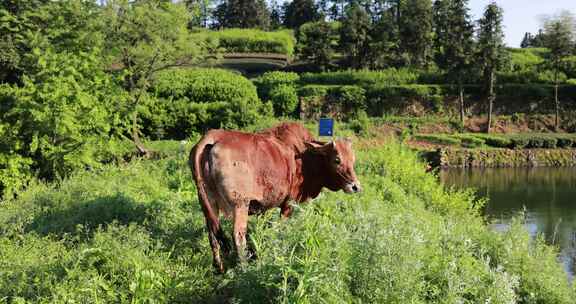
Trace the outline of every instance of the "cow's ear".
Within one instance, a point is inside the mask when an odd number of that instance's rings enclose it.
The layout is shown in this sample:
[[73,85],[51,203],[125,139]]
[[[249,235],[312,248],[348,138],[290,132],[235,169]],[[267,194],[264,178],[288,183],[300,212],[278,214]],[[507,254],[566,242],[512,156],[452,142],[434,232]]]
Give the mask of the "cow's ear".
[[315,141],[307,142],[305,144],[308,150],[314,153],[326,155],[334,146],[334,142],[326,143],[313,140]]

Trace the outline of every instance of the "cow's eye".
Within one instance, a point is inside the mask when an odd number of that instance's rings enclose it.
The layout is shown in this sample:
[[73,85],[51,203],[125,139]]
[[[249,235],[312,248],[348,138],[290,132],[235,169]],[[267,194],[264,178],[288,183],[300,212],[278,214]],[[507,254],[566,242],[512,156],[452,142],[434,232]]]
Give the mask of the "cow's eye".
[[338,157],[336,157],[334,161],[336,165],[337,164],[340,164],[341,163],[341,159]]

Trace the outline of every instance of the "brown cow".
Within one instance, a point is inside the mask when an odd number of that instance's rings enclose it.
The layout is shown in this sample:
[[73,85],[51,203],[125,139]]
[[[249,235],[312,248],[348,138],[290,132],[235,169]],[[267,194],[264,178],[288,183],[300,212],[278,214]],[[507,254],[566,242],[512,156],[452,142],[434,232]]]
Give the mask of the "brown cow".
[[198,190],[198,195],[206,220],[209,240],[213,253],[213,263],[218,271],[223,272],[224,267],[220,253],[221,246],[228,253],[228,244],[221,229],[219,218],[220,210],[227,217],[233,217],[234,227],[234,241],[240,262],[246,261],[246,235],[248,215],[276,207],[280,207],[282,216],[287,218],[291,213],[290,201],[303,202],[316,197],[324,186],[333,191],[343,190],[348,193],[361,192],[360,184],[353,169],[355,157],[349,140],[338,140],[327,143],[318,142],[302,125],[295,123],[285,123],[276,127],[254,134],[234,131],[218,130],[211,130],[198,142],[191,152],[189,161]]

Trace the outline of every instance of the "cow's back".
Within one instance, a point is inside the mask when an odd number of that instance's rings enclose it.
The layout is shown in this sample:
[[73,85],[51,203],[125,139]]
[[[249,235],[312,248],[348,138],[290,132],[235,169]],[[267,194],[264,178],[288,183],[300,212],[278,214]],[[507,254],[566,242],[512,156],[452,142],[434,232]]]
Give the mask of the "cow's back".
[[293,150],[286,147],[285,143],[268,134],[254,134],[231,131],[222,137],[212,146],[207,160],[209,169],[206,179],[217,194],[212,196],[220,197],[222,201],[218,203],[220,209],[226,213],[233,208],[235,204],[257,202],[262,208],[266,209],[278,206],[289,196],[292,179],[292,171],[295,165],[295,156]]
[[283,143],[287,147],[292,149],[298,154],[303,153],[306,149],[305,143],[315,140],[312,135],[305,127],[298,123],[283,123],[279,125],[262,131],[261,134],[273,136]]

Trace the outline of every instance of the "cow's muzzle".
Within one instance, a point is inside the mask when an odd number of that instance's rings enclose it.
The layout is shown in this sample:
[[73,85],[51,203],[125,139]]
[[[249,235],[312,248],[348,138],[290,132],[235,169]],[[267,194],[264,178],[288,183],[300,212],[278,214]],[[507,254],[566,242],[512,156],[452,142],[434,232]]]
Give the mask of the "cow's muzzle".
[[362,192],[362,189],[359,182],[357,181],[355,182],[351,182],[346,184],[344,188],[343,187],[344,192],[351,194],[352,193],[357,193]]

